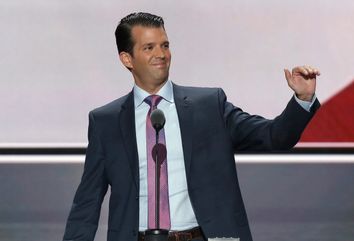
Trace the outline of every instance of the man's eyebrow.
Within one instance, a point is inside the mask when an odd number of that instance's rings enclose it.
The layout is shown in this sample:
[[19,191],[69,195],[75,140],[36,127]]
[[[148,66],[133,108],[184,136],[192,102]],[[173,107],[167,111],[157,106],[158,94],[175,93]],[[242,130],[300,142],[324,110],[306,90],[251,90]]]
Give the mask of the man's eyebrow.
[[[147,42],[149,43],[145,43],[142,45],[143,47],[148,46],[152,46],[156,44],[155,42]],[[170,42],[166,40],[167,41],[162,42],[162,45],[166,44],[170,44]]]
[[156,43],[150,42],[146,43],[144,43],[143,46],[154,45]]

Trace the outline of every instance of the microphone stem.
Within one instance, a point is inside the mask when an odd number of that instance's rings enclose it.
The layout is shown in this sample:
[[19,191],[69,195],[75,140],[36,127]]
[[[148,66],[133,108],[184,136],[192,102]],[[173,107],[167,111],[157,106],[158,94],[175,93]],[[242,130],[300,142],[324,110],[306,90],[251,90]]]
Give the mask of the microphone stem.
[[155,172],[155,223],[156,229],[160,229],[159,215],[160,199],[160,163],[158,159],[158,147],[159,135],[157,130],[156,133],[156,145]]

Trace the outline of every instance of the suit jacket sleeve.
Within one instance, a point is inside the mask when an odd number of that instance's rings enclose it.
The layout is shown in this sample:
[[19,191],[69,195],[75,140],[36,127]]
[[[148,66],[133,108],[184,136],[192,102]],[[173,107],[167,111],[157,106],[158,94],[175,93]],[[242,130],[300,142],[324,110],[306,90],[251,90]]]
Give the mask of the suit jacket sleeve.
[[89,126],[88,135],[89,143],[87,149],[83,175],[82,176],[81,181],[75,195],[71,210],[68,218],[65,232],[63,240],[68,241],[78,240],[83,241],[93,241],[97,228],[102,202],[107,190],[108,184],[105,174],[104,161],[104,156],[93,114],[91,111],[89,117]]
[[227,128],[231,136],[234,149],[234,151],[269,151],[284,150],[292,148],[299,140],[304,129],[313,116],[320,105],[317,99],[309,112],[303,109],[296,101],[293,96],[283,112],[273,120],[269,120],[257,115],[251,115],[234,106],[227,101],[224,91],[220,89],[219,92],[219,100],[221,113],[224,119]]

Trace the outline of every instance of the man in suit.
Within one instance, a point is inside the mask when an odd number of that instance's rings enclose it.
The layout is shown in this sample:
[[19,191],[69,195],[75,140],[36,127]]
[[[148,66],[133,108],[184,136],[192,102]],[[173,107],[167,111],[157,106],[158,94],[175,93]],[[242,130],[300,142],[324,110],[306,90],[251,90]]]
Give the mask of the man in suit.
[[224,92],[217,88],[200,88],[179,86],[168,80],[171,56],[169,45],[162,18],[148,13],[133,13],[121,20],[115,32],[120,61],[133,75],[135,84],[132,92],[102,107],[93,110],[89,115],[89,144],[87,149],[84,172],[70,211],[63,240],[92,241],[96,232],[102,201],[109,185],[111,189],[109,204],[108,241],[131,241],[144,240],[145,235],[144,230],[154,227],[149,220],[153,212],[150,207],[148,164],[149,157],[147,132],[148,128],[149,114],[152,108],[151,99],[158,98],[159,102],[154,105],[165,113],[164,139],[167,151],[166,170],[168,178],[168,193],[167,212],[168,217],[164,228],[170,230],[169,240],[203,240],[216,237],[229,237],[238,238],[242,241],[251,241],[252,239],[237,177],[234,155],[237,150],[268,151],[290,149],[299,140],[301,133],[320,105],[315,97],[316,76],[320,72],[309,66],[295,67],[291,72],[285,69],[285,75],[290,87],[295,93],[283,113],[273,120],[268,120],[259,116],[249,115],[227,101]]

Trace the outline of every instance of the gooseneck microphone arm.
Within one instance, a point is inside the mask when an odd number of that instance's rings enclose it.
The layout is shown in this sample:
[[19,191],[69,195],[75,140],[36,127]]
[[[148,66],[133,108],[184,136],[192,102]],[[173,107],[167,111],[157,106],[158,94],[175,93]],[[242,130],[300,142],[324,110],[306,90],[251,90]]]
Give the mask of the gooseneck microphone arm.
[[159,160],[158,158],[158,154],[159,132],[164,126],[165,122],[165,117],[163,112],[159,109],[156,109],[151,112],[150,117],[153,128],[154,127],[156,134],[156,142],[155,147],[156,145],[155,151],[156,149],[155,156],[155,223],[156,229],[160,229],[160,222],[159,218],[160,212],[160,172],[161,164],[163,160]]
[[[159,165],[160,160],[158,160],[158,148],[156,148],[155,159],[155,225],[156,229],[160,229],[160,222],[159,218],[160,212],[160,171],[160,163]],[[156,146],[158,145],[159,137],[159,130],[154,129],[156,130]]]

